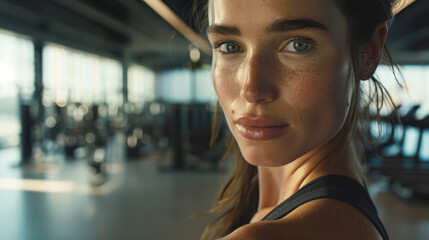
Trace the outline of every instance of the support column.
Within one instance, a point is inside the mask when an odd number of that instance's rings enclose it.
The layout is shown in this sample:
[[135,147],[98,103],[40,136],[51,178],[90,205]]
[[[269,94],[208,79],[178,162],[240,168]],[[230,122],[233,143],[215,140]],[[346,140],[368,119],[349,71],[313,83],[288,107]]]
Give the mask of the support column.
[[[43,91],[43,57],[42,52],[44,43],[37,40],[33,42],[34,46],[34,93],[32,99],[20,99],[21,130],[21,164],[28,164],[32,163],[33,143],[38,140],[43,141],[43,131],[42,131],[44,120],[44,108],[42,103]],[[35,127],[39,125],[39,128]]]
[[43,123],[44,119],[44,108],[42,103],[43,93],[43,56],[42,52],[43,50],[44,42],[35,40],[37,41],[34,41],[34,47],[35,79],[35,86],[34,99],[37,111],[35,118],[36,123]]
[[122,61],[123,75],[122,73],[123,87],[123,104],[126,104],[128,101],[128,68],[130,67],[131,63],[131,59],[129,55],[127,54],[126,54],[123,59]]

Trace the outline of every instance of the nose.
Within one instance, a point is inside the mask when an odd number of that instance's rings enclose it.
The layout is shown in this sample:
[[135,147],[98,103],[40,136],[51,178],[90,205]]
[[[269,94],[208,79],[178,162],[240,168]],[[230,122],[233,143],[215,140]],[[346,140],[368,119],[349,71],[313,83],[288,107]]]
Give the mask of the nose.
[[240,92],[240,96],[248,102],[251,103],[268,103],[275,100],[278,94],[278,90],[275,84],[275,76],[276,72],[274,68],[274,64],[270,60],[266,59],[262,56],[252,56],[245,65],[244,70],[244,81],[241,88]]

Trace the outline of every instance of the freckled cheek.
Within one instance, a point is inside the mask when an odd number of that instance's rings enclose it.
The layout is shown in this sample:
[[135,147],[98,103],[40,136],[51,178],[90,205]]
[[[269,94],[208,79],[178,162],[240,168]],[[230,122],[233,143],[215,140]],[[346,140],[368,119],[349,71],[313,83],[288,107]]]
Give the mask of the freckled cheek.
[[326,81],[322,81],[324,77],[319,74],[309,74],[309,71],[300,70],[286,75],[287,83],[282,88],[281,95],[284,100],[293,107],[295,106],[296,110],[300,110],[304,111],[312,106],[318,102],[323,95],[326,95]]
[[240,90],[237,83],[234,79],[236,72],[228,68],[222,68],[221,66],[217,66],[213,68],[213,82],[216,93],[221,104],[223,108],[228,108],[230,103],[239,96],[239,92]]
[[324,71],[300,71],[301,73],[295,77],[295,78],[288,88],[284,89],[283,97],[285,98],[285,101],[289,103],[297,115],[297,121],[305,125],[327,125],[331,125],[341,120],[344,114],[342,114],[339,108],[344,97],[337,83],[338,79],[336,73],[326,72],[326,68]]

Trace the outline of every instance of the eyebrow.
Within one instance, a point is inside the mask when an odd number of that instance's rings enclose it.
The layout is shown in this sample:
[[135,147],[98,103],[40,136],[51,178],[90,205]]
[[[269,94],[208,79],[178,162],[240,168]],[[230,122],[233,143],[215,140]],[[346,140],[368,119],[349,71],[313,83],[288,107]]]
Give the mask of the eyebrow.
[[[280,19],[266,27],[265,32],[268,34],[276,32],[282,32],[295,30],[310,29],[316,29],[326,31],[330,29],[327,26],[317,21],[310,19]],[[242,32],[235,26],[224,25],[212,24],[206,30],[207,34],[226,35],[233,35],[240,36]]]

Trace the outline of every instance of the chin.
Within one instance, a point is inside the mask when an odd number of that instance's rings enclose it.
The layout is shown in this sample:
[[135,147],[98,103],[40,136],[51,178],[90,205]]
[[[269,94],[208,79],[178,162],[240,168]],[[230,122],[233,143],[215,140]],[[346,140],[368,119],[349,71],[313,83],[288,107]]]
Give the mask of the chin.
[[245,159],[249,164],[258,167],[271,167],[269,168],[281,167],[287,164],[280,163],[276,161],[262,161],[260,160],[250,161],[246,159]]
[[280,167],[286,165],[294,160],[299,157],[298,155],[295,157],[283,147],[284,148],[273,148],[269,146],[262,146],[266,144],[257,142],[253,144],[243,144],[238,143],[241,153],[244,159],[250,164],[255,166],[268,167]]
[[308,154],[312,154],[311,152],[317,151],[319,144],[316,142],[313,143],[307,142],[307,144],[303,144],[297,141],[291,142],[281,138],[273,141],[260,141],[262,142],[251,141],[241,138],[235,139],[239,147],[241,153],[244,159],[250,164],[255,166],[268,167],[281,167],[293,162],[298,159]]

